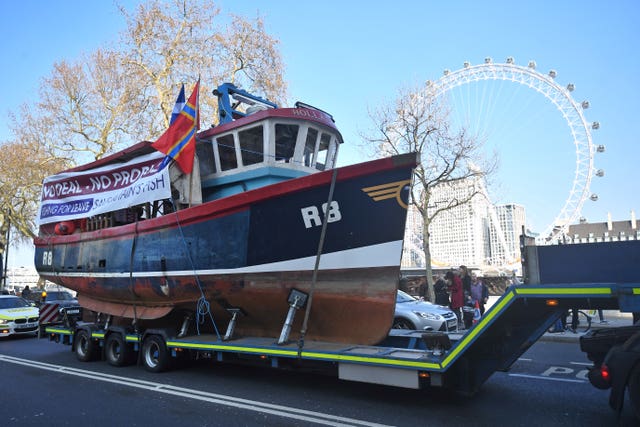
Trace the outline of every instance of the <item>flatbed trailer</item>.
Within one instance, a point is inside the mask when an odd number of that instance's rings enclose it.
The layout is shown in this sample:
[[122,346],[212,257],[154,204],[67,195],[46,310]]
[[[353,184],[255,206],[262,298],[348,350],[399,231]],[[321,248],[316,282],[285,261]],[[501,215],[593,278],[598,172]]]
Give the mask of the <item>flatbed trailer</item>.
[[447,334],[440,332],[393,330],[384,341],[374,346],[313,341],[286,340],[281,345],[278,338],[236,337],[228,333],[224,338],[217,334],[180,336],[175,328],[151,328],[135,333],[130,327],[112,326],[94,322],[78,322],[65,318],[66,326],[47,326],[46,332],[50,340],[70,345],[80,360],[85,361],[103,358],[116,367],[136,362],[154,373],[170,368],[172,360],[186,357],[209,358],[216,363],[229,362],[257,364],[273,368],[322,370],[341,379],[415,389],[438,386],[468,394],[475,394],[484,382],[496,371],[505,371],[544,334],[555,321],[570,308],[620,310],[625,312],[640,311],[640,281],[636,283],[611,283],[524,285],[511,286],[471,329],[463,334]]

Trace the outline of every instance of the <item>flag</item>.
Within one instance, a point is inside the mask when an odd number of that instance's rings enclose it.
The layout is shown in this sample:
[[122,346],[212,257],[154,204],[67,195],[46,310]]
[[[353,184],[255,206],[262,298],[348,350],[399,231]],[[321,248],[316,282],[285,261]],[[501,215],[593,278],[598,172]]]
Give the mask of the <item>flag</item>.
[[182,84],[180,91],[173,109],[170,121],[170,125],[173,124],[179,115],[185,104],[185,97],[184,84]]
[[198,106],[199,88],[200,80],[195,85],[191,95],[177,117],[165,132],[152,146],[167,155],[161,164],[161,168],[165,167],[171,159],[176,161],[183,172],[186,174],[192,173],[195,153],[196,138],[196,133],[199,128],[199,117]]

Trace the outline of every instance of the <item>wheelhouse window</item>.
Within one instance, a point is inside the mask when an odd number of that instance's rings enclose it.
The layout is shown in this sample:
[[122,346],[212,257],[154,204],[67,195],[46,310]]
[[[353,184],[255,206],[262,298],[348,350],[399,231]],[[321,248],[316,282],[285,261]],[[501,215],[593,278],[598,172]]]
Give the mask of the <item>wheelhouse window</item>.
[[329,151],[331,139],[331,135],[324,133],[322,133],[318,150],[317,158],[316,163],[316,169],[321,171],[325,170],[327,160],[329,160]]
[[283,161],[288,163],[294,155],[295,148],[299,127],[298,125],[288,124],[275,124],[275,133],[276,137],[275,142],[275,159],[278,163]]
[[262,125],[245,130],[238,133],[243,166],[249,165],[262,162],[264,161],[264,152],[263,129]]
[[205,176],[216,172],[215,160],[214,157],[212,143],[208,142],[201,142],[196,144],[196,152],[198,157],[200,169],[200,175]]
[[236,155],[234,140],[233,134],[228,134],[220,137],[216,139],[217,143],[220,160],[220,166],[222,171],[230,170],[231,169],[237,168],[238,165]]
[[310,167],[313,165],[314,155],[318,134],[318,130],[309,127],[307,134],[303,155],[303,161],[305,166]]

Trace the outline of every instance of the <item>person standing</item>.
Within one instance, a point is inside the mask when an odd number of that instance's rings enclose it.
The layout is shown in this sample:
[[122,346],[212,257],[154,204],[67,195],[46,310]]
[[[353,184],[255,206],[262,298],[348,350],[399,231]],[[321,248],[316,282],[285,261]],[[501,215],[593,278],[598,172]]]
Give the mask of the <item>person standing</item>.
[[468,269],[465,265],[461,265],[459,268],[459,272],[460,278],[462,282],[463,291],[468,295],[472,294],[471,293],[471,278]]
[[481,316],[484,315],[485,309],[485,305],[488,300],[489,294],[487,286],[479,279],[475,273],[471,273],[471,297],[473,301],[475,307],[475,302],[478,302],[479,307]]
[[440,274],[437,279],[434,285],[435,301],[436,304],[448,307],[450,306],[449,294],[447,290],[447,284]]
[[597,309],[598,313],[600,324],[604,324],[609,323],[604,318],[603,310],[601,309]]
[[425,301],[429,301],[430,300],[429,295],[428,286],[427,282],[426,277],[420,279],[420,284],[418,288],[419,292],[418,292],[421,299]]
[[464,302],[464,295],[462,287],[462,282],[459,276],[458,276],[451,270],[446,273],[445,278],[447,282],[448,287],[451,298],[450,307],[456,315],[458,319],[458,325],[462,324],[462,315],[461,310],[463,306]]
[[399,290],[400,290],[406,293],[409,293],[408,279],[404,277],[401,277],[399,280]]

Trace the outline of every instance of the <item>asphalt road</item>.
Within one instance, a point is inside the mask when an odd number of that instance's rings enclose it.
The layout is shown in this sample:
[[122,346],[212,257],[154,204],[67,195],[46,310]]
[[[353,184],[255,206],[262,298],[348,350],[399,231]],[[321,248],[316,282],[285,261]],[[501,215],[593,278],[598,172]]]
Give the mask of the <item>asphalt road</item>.
[[591,387],[585,377],[588,362],[575,342],[542,341],[536,344],[517,361],[509,372],[496,372],[474,397],[464,397],[438,389],[417,391],[341,381],[327,376],[216,363],[205,360],[163,374],[151,374],[136,366],[114,368],[103,362],[79,363],[68,346],[32,338],[0,340],[0,375],[3,392],[0,401],[0,426],[51,426],[64,425],[117,426],[177,425],[200,426],[304,426],[311,425],[368,426],[390,425],[405,426],[441,425],[452,426],[636,426],[636,422],[627,407],[620,418],[607,406],[608,393]]

